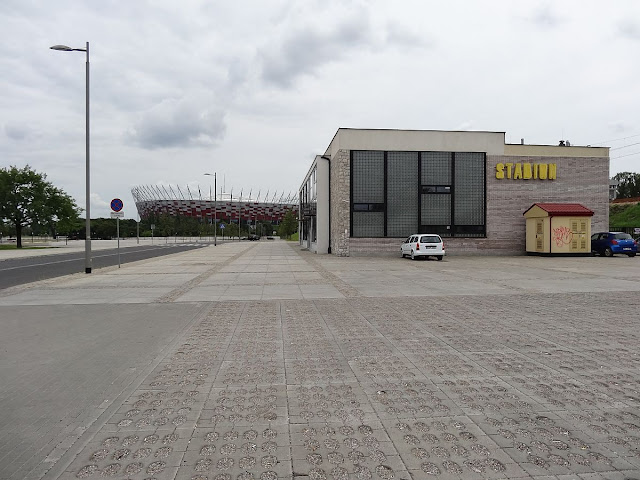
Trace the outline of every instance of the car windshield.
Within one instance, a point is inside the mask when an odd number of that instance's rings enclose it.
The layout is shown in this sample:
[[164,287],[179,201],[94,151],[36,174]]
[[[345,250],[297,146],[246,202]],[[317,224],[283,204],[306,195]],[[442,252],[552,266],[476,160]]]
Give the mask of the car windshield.
[[630,240],[632,239],[631,235],[624,233],[618,233],[614,235],[614,238],[620,240]]
[[420,238],[420,243],[440,243],[441,241],[440,237],[431,235],[427,236],[425,235]]

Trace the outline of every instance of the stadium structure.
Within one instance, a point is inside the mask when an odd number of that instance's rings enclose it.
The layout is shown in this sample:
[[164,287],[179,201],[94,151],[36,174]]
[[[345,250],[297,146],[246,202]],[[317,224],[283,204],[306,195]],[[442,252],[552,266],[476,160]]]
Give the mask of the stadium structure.
[[185,192],[177,185],[177,194],[171,186],[144,185],[134,187],[131,191],[140,218],[145,219],[151,216],[166,214],[172,216],[184,216],[200,218],[210,223],[215,217],[219,223],[254,224],[258,221],[268,222],[272,224],[279,224],[290,209],[297,219],[298,211],[298,204],[296,195],[282,193],[266,194],[262,198],[260,192],[254,199],[250,193],[248,197],[242,195],[234,196],[233,191],[229,193],[219,192],[215,199],[211,192],[203,197],[198,186],[198,193],[196,197],[187,185]]

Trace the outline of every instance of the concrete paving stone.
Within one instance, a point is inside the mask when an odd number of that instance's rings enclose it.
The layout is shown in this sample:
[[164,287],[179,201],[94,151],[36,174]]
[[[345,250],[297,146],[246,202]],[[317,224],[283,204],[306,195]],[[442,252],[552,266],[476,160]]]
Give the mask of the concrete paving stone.
[[310,387],[302,385],[288,386],[287,392],[289,400],[289,415],[291,423],[328,422],[356,423],[360,424],[376,420],[378,419],[366,395],[358,383],[345,384],[331,384],[321,383]]
[[294,473],[304,476],[322,475],[321,471],[329,478],[340,478],[347,473],[349,478],[399,478],[408,478],[408,474],[394,446],[380,423],[376,421],[369,423],[360,423],[350,424],[325,422],[319,423],[291,424],[291,448]]
[[483,416],[472,416],[473,421],[517,462],[531,474],[539,474],[544,471],[556,475],[574,473],[587,473],[597,471],[627,470],[634,467],[626,459],[607,449],[586,434],[561,417],[551,412],[536,412],[531,414]]
[[350,359],[349,364],[355,375],[364,381],[377,382],[384,382],[388,380],[394,381],[401,380],[426,382],[428,378],[420,372],[416,370],[415,366],[403,358],[397,355],[380,355],[376,356],[363,356]]
[[507,382],[527,395],[540,404],[547,410],[578,410],[598,408],[607,409],[625,407],[627,404],[591,388],[574,378],[559,374],[551,374],[546,377],[528,375],[524,376],[501,377]]
[[305,385],[312,384],[337,383],[346,383],[355,382],[356,378],[349,365],[342,356],[332,356],[326,355],[320,358],[304,358],[292,360],[285,360],[286,376],[287,384],[292,385],[301,384]]
[[476,426],[470,418],[465,416],[442,417],[434,421],[417,420],[385,421],[383,423],[409,470],[422,470],[425,464],[442,473],[458,475],[462,478],[475,478],[480,474],[485,478],[517,478],[524,473],[513,460],[496,444]]
[[[219,473],[229,474],[233,478],[245,478],[240,475],[258,479],[267,472],[275,472],[277,478],[291,478],[291,464],[289,432],[287,426],[273,427],[267,426],[237,425],[235,426],[218,426],[211,428],[205,427],[196,429],[183,460],[183,470],[190,471],[192,475],[215,475]],[[262,478],[272,478],[267,476]]]
[[419,347],[410,354],[406,353],[407,357],[417,369],[429,379],[437,383],[449,379],[478,378],[484,378],[492,375],[489,371],[466,357],[466,356],[454,350],[438,350],[430,352],[420,352]]
[[219,386],[236,386],[266,384],[266,383],[285,384],[285,373],[284,364],[280,361],[271,361],[264,358],[257,357],[253,359],[248,358],[243,361],[236,360],[223,362],[216,377],[215,384]]
[[506,415],[548,410],[545,407],[519,391],[513,386],[497,377],[489,378],[462,379],[435,381],[436,385],[468,415],[485,414],[499,414]]
[[262,300],[281,299],[302,299],[302,293],[297,285],[293,284],[284,284],[280,285],[264,285],[262,293]]
[[213,387],[198,421],[198,426],[231,426],[239,424],[250,425],[258,425],[285,424],[288,418],[286,389],[284,385],[260,385],[247,387]]
[[173,302],[210,302],[219,301],[224,296],[228,289],[228,286],[205,286],[201,285],[196,287],[177,297]]
[[399,418],[417,418],[462,415],[462,409],[452,401],[434,384],[430,382],[412,381],[389,381],[381,383],[365,383],[361,382],[367,397],[378,414],[380,419],[385,420]]
[[176,429],[164,431],[144,431],[128,434],[116,435],[108,434],[98,435],[92,442],[85,446],[83,451],[67,469],[66,475],[60,478],[85,478],[120,475],[129,478],[152,475],[156,478],[158,474],[165,474],[165,478],[172,478],[170,474],[174,475],[181,463],[192,435],[192,429]]

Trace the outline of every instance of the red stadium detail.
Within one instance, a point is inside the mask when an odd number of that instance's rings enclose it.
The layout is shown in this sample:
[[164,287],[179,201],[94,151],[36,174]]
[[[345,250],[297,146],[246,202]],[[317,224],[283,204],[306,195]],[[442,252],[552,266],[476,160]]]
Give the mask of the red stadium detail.
[[236,220],[243,222],[263,221],[278,224],[282,221],[287,211],[292,211],[296,219],[298,215],[298,203],[296,196],[281,194],[278,198],[277,194],[262,197],[242,197],[238,198],[229,194],[219,194],[216,202],[208,197],[195,199],[187,187],[187,199],[182,190],[178,189],[179,194],[175,193],[171,187],[146,186],[138,186],[131,190],[140,218],[145,219],[151,216],[166,214],[172,216],[185,216],[206,219],[212,219],[215,214],[220,222]]

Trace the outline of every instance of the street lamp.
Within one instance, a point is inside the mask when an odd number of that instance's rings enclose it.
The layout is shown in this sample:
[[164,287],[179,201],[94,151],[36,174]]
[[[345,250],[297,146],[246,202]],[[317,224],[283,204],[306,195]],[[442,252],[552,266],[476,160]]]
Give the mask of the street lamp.
[[204,173],[205,176],[209,176],[213,175],[214,177],[214,246],[217,246],[217,182],[216,184],[217,176],[215,172],[213,174],[209,173]]
[[85,242],[85,273],[90,274],[92,269],[91,246],[90,221],[90,139],[89,104],[90,94],[89,81],[90,77],[89,48],[89,42],[86,42],[86,48],[73,48],[63,45],[53,45],[50,49],[61,51],[79,51],[86,52],[86,201]]

